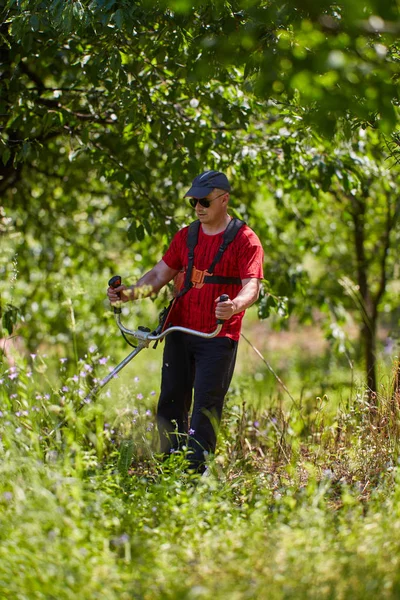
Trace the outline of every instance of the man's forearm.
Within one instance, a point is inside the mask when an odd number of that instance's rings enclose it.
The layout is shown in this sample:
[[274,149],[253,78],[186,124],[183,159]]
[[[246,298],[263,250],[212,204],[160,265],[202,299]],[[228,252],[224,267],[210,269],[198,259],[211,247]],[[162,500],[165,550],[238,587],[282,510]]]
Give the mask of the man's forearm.
[[164,284],[160,282],[158,276],[151,270],[141,277],[136,284],[128,287],[125,291],[128,295],[130,300],[135,300],[140,298],[144,298],[158,293],[161,288]]
[[258,280],[252,281],[245,285],[238,294],[233,300],[235,308],[233,315],[246,310],[248,308],[258,299],[259,295],[259,291],[260,285]]

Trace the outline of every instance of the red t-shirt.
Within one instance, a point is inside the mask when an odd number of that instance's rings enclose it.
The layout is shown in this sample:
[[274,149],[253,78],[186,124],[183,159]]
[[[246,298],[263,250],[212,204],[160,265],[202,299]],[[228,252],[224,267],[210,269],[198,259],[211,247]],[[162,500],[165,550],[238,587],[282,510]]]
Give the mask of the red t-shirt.
[[[216,326],[215,310],[216,306],[215,301],[221,294],[228,294],[229,298],[234,299],[242,288],[241,284],[218,284],[206,283],[201,289],[192,288],[177,300],[168,318],[170,323],[208,333],[213,331]],[[237,277],[241,279],[254,278],[263,279],[263,250],[257,235],[245,224],[239,231],[234,239],[224,252],[221,259],[217,264],[214,270],[214,275],[230,277]],[[206,235],[200,226],[197,246],[194,251],[194,267],[200,270],[209,268],[222,242],[223,232],[213,235]],[[186,269],[188,264],[188,250],[187,245],[188,227],[185,227],[175,235],[163,259],[170,268],[177,270]],[[229,337],[235,340],[239,339],[244,310],[224,323],[219,337]]]

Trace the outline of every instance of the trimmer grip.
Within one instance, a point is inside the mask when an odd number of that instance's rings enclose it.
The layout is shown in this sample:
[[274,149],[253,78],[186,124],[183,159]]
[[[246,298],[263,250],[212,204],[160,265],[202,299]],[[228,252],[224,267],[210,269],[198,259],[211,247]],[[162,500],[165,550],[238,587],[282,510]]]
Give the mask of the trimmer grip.
[[120,286],[122,282],[122,280],[121,276],[116,275],[111,278],[108,283],[109,287],[115,288]]
[[[219,302],[224,302],[228,300],[229,298],[230,297],[226,294],[222,294],[219,299]],[[217,324],[222,324],[224,323],[224,319],[217,319]]]
[[[122,279],[121,276],[116,275],[111,278],[108,283],[109,287],[115,288],[119,287],[122,283]],[[120,307],[113,306],[114,313],[117,314],[121,314],[121,307],[119,306]]]

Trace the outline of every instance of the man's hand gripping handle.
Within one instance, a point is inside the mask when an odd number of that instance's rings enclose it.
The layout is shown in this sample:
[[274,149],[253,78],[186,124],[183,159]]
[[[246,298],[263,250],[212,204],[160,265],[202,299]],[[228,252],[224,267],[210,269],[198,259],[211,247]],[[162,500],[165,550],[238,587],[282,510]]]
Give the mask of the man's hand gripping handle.
[[[122,285],[122,281],[121,276],[116,275],[111,278],[108,283],[109,287],[113,288],[113,289],[117,288]],[[113,306],[114,313],[117,314],[121,314],[121,307],[119,306]]]
[[[226,302],[229,298],[230,297],[226,294],[222,294],[219,299],[219,302]],[[224,319],[217,319],[217,324],[222,324],[224,323]]]

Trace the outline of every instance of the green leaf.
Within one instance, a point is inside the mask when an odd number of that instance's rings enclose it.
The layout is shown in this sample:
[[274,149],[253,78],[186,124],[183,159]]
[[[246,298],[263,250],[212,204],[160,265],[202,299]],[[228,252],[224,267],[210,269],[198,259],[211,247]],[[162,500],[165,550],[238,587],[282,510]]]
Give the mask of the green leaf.
[[34,32],[39,30],[40,24],[39,17],[38,19],[37,15],[32,15],[30,18],[30,22],[31,30],[34,31]]
[[139,224],[136,231],[137,239],[142,242],[145,237],[145,232],[144,228],[142,224]]
[[150,224],[147,219],[144,219],[143,222],[144,227],[148,235],[151,236],[152,234],[152,229]]
[[113,19],[119,29],[121,29],[124,23],[124,14],[122,10],[120,9],[119,9],[114,13],[113,18]]
[[17,322],[18,310],[15,306],[7,305],[6,309],[2,317],[2,322],[3,328],[7,331],[9,335],[11,335]]
[[120,473],[124,476],[126,476],[129,468],[131,464],[134,450],[134,444],[133,440],[123,440],[121,444],[118,462],[118,469]]
[[134,222],[132,222],[127,231],[127,234],[128,240],[133,242],[136,241],[137,237],[136,232],[136,227]]
[[2,153],[2,160],[4,165],[6,166],[11,156],[11,152],[10,152],[9,148],[6,148]]

